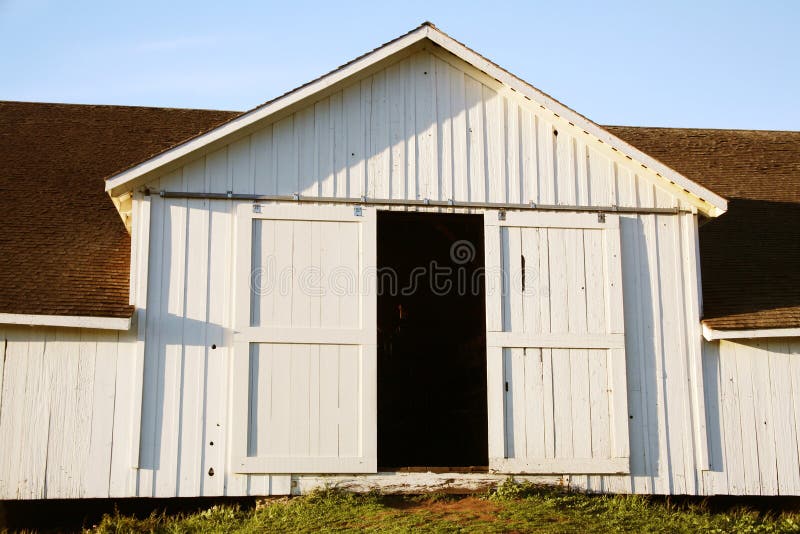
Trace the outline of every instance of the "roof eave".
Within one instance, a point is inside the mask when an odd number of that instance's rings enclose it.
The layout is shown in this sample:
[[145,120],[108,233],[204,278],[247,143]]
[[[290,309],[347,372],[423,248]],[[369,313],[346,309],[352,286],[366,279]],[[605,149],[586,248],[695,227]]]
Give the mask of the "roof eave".
[[56,315],[23,314],[7,313],[0,313],[0,324],[61,327],[92,329],[129,331],[132,321],[132,317],[106,317],[84,316]]
[[703,337],[708,341],[722,340],[741,339],[775,338],[800,337],[800,328],[772,328],[716,330],[703,323],[702,325]]

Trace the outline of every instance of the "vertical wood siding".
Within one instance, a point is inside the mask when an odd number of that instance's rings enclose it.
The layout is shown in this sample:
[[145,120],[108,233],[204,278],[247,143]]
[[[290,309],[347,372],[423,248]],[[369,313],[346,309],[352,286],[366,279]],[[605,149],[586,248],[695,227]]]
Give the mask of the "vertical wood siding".
[[237,178],[233,183],[188,178],[203,168],[202,160],[185,166],[182,171],[161,179],[154,187],[172,191],[185,190],[184,180],[191,180],[191,191],[250,193],[265,194],[383,198],[507,202],[600,206],[673,207],[680,201],[662,188],[655,174],[601,143],[593,142],[588,134],[443,51],[421,51],[221,149],[212,159],[228,159]]
[[0,499],[91,498],[132,495],[130,457],[131,437],[128,432],[130,421],[133,342],[126,333],[60,328],[0,326],[0,369],[2,373],[0,399]]
[[703,474],[708,494],[759,495],[800,495],[800,339],[778,339],[722,341],[709,342],[704,345],[704,372],[706,379],[706,399],[711,469]]
[[[34,498],[288,494],[289,476],[236,475],[229,468],[232,381],[229,366],[231,346],[235,202],[150,198],[147,296],[136,296],[146,341],[143,352],[144,383],[138,384],[136,334],[78,330],[0,326],[0,498]],[[319,195],[356,198],[362,195],[391,198],[576,204],[588,206],[672,207],[680,204],[647,171],[566,122],[439,51],[423,51],[401,61],[186,166],[150,185],[153,190]],[[797,438],[800,433],[800,345],[796,342],[701,344],[696,296],[696,221],[691,214],[665,215],[620,215],[631,475],[621,476],[572,476],[571,485],[596,491],[672,494],[736,493],[798,494]],[[589,388],[604,365],[601,358],[589,362]],[[705,396],[696,397],[702,347]],[[345,319],[333,310],[319,319],[333,325]],[[329,444],[320,414],[318,447]],[[608,447],[601,434],[591,445],[593,453]],[[524,444],[535,448],[556,446],[547,440]],[[711,470],[703,463],[707,446]],[[319,366],[334,360],[320,357]],[[140,467],[132,469],[134,454]]]

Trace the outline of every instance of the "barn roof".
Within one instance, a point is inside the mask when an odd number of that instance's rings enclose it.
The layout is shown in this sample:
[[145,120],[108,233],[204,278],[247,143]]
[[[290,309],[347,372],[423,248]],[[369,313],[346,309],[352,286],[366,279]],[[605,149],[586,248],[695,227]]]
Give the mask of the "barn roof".
[[667,164],[729,199],[727,214],[704,223],[700,230],[701,267],[704,303],[704,324],[717,330],[740,329],[800,328],[800,132],[630,127],[606,126],[607,129]]
[[[0,102],[0,275],[0,313],[126,317],[133,313],[128,301],[130,239],[111,199],[104,192],[103,177],[237,115],[233,112],[155,108]],[[700,229],[705,323],[717,329],[800,328],[800,132],[748,131],[607,126],[609,131],[731,200],[727,214],[707,222]]]
[[46,315],[100,317],[131,317],[129,297],[130,238],[114,205],[104,190],[104,176],[162,150],[202,130],[206,130],[236,114],[221,111],[7,102],[0,102],[0,314]]

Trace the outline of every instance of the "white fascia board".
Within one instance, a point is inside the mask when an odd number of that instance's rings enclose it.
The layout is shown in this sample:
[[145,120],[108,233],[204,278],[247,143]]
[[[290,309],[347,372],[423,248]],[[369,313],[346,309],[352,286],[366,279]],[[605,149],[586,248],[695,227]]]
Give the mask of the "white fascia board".
[[132,322],[132,318],[95,317],[87,316],[35,315],[4,313],[0,313],[0,324],[11,324],[20,325],[65,327],[91,329],[118,330],[125,331],[129,330]]
[[446,50],[509,87],[539,104],[605,143],[649,168],[661,177],[711,205],[712,209],[706,210],[710,216],[719,216],[727,210],[727,201],[722,197],[686,177],[610,133],[598,125],[517,77],[435,28],[428,26],[428,38]]
[[774,338],[800,337],[800,328],[753,329],[745,330],[714,330],[703,323],[703,337],[709,341],[719,340],[740,339]]
[[210,144],[216,143],[231,135],[340,82],[401,51],[424,39],[428,39],[462,60],[551,111],[604,143],[637,161],[659,176],[700,201],[704,206],[699,209],[713,218],[727,211],[727,200],[693,181],[613,135],[591,121],[460,43],[431,25],[424,24],[411,32],[371,52],[320,78],[187,142],[167,150],[145,161],[106,180],[106,191],[115,196],[127,192],[163,167],[170,165],[176,166],[181,159]]

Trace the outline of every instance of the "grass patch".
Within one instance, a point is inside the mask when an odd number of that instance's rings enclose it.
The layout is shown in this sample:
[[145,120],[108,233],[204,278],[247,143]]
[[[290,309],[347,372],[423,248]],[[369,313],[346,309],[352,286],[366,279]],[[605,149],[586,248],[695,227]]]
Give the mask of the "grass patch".
[[105,516],[91,531],[101,533],[154,532],[174,533],[231,532],[508,532],[670,532],[738,532],[769,533],[800,532],[800,514],[770,514],[740,507],[724,512],[711,512],[701,505],[676,505],[640,496],[609,496],[574,493],[555,488],[509,482],[488,493],[471,496],[455,496],[438,494],[419,496],[386,496],[375,494],[358,495],[334,490],[321,490],[306,496],[274,500],[257,509],[243,510],[237,507],[215,506],[198,513],[173,516],[158,513],[142,520],[118,514]]

